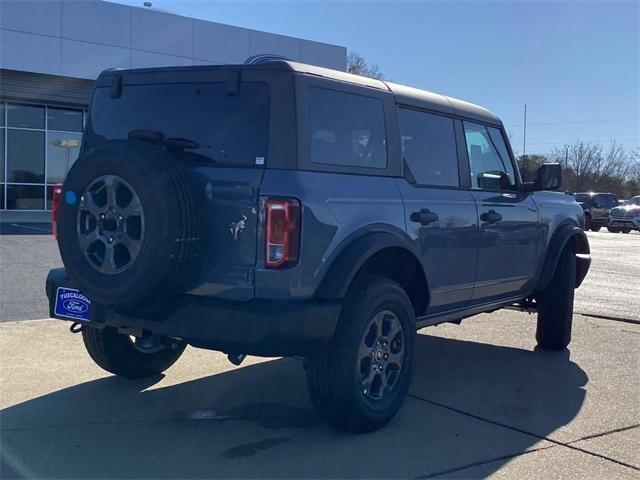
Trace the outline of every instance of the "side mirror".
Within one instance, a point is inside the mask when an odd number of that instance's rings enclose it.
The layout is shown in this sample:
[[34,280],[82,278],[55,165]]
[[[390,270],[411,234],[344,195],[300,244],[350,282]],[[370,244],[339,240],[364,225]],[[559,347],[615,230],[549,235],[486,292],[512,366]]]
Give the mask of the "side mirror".
[[477,177],[478,181],[478,187],[483,189],[490,190],[508,190],[512,188],[511,182],[508,175],[504,172],[500,171],[489,171],[480,173]]
[[558,163],[545,163],[539,167],[536,173],[536,177],[534,182],[527,183],[523,184],[524,190],[529,192],[533,191],[550,190],[558,190],[562,184],[562,166]]

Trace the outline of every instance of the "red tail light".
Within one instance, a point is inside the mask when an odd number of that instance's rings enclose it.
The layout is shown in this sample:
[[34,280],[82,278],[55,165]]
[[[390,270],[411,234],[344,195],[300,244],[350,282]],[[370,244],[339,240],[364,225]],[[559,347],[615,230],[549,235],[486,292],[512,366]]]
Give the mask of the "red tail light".
[[300,218],[300,204],[296,199],[269,198],[266,203],[266,257],[265,262],[267,268],[280,268],[297,262],[299,254],[299,246],[301,225]]
[[53,184],[53,190],[51,203],[52,219],[52,230],[53,238],[57,240],[57,225],[58,211],[60,199],[62,191],[62,184]]

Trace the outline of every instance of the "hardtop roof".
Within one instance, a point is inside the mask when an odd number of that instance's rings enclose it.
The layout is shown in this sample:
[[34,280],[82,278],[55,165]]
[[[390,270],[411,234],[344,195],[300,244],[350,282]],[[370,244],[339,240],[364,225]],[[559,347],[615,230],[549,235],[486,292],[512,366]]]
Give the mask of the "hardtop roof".
[[274,70],[289,71],[307,75],[314,75],[329,79],[386,91],[393,93],[398,104],[429,110],[450,115],[454,115],[501,126],[502,123],[498,117],[488,110],[478,105],[448,96],[416,88],[327,68],[297,62],[281,60],[276,60],[259,64],[245,65],[207,65],[195,66],[161,67],[138,69],[112,69],[104,71],[100,76],[110,76],[114,74],[165,72],[223,70],[231,68],[235,70]]

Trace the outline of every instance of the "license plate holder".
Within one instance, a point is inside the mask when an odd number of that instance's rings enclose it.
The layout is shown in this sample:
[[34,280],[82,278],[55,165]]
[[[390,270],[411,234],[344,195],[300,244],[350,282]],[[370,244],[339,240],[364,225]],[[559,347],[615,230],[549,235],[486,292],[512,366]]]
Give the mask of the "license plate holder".
[[90,322],[91,302],[82,292],[76,289],[65,287],[57,287],[56,291],[54,309],[54,316],[67,319]]

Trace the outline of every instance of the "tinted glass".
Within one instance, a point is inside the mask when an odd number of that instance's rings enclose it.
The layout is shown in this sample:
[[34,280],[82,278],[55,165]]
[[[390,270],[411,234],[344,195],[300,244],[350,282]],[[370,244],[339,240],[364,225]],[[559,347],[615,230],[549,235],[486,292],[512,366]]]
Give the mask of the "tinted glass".
[[170,146],[172,139],[187,139],[185,151],[201,155],[220,164],[235,165],[264,165],[267,154],[270,94],[268,85],[261,83],[242,83],[238,95],[227,95],[224,82],[206,84],[136,85],[123,87],[121,98],[110,98],[110,88],[99,88],[95,91],[91,112],[91,124],[92,132],[86,139],[88,145],[94,145],[110,139],[125,139],[142,135],[166,139],[161,141]]
[[501,138],[496,138],[502,145],[503,154],[501,154],[487,128],[483,125],[470,122],[464,122],[464,128],[471,174],[471,179],[472,187],[477,188],[483,188],[482,182],[483,178],[483,174],[487,174],[503,172],[507,174],[510,184],[515,185],[515,176],[513,168],[505,147]]
[[18,185],[7,185],[7,209],[40,210],[44,208],[44,186]]
[[45,109],[41,106],[22,105],[8,104],[7,109],[7,126],[12,127],[42,129],[45,127],[44,114]]
[[589,194],[585,193],[577,193],[573,195],[576,201],[576,202],[592,204],[593,202],[593,196]]
[[640,196],[635,196],[630,199],[629,203],[633,205],[640,205]]
[[7,151],[7,176],[9,182],[26,183],[40,183],[44,182],[44,144],[45,132],[22,130],[13,130],[9,129],[6,133]]
[[49,132],[47,138],[47,183],[62,183],[69,169],[77,159],[82,138],[81,134]]
[[440,186],[458,186],[459,184],[456,146],[453,120],[445,117],[411,110],[401,109],[399,112],[400,130],[402,141],[403,157],[414,178],[418,184]]
[[73,110],[49,107],[47,110],[47,130],[55,130],[75,132],[81,132],[83,125],[83,114],[82,110]]
[[4,126],[5,124],[5,107],[3,103],[0,103],[0,126]]
[[386,140],[383,105],[381,101],[374,98],[315,87],[309,87],[310,158],[313,163],[374,168],[385,168],[387,164]]
[[5,181],[5,130],[0,128],[0,182]]
[[0,186],[0,209],[4,209],[5,207],[5,202],[4,204],[5,196],[4,194],[5,190],[5,185],[3,184],[1,185]]

